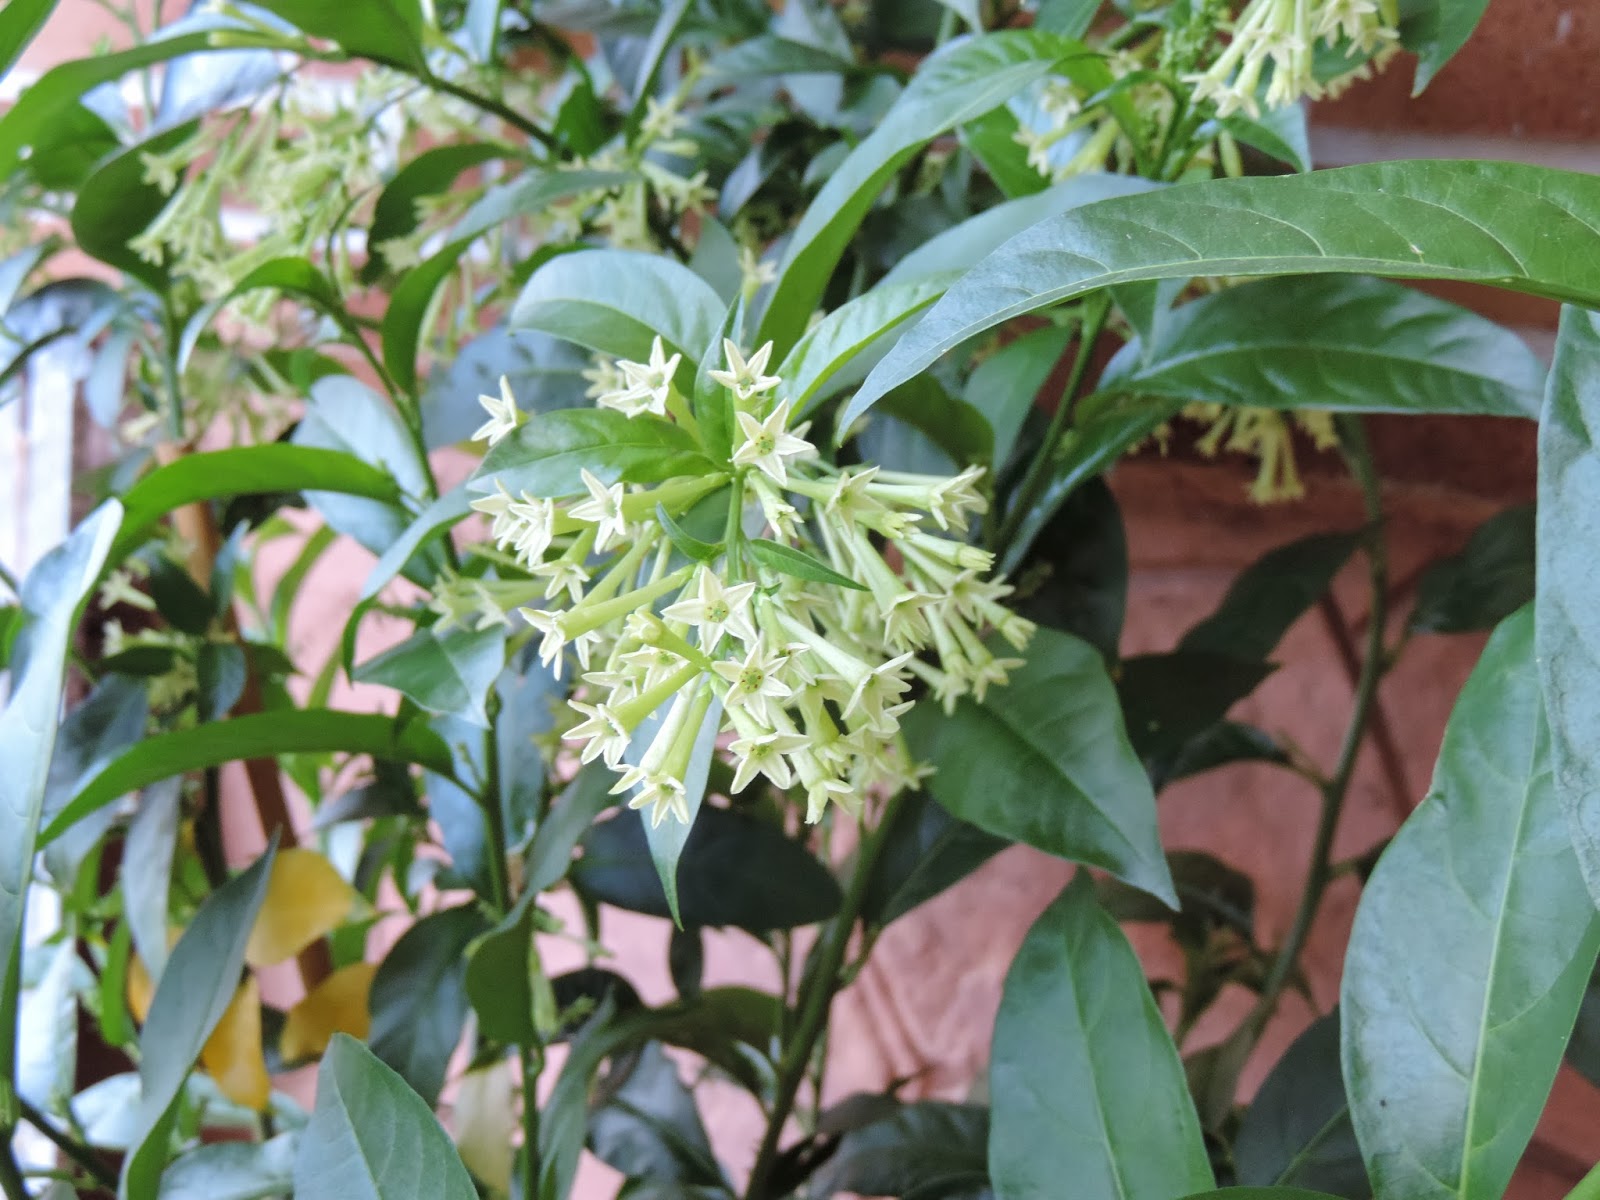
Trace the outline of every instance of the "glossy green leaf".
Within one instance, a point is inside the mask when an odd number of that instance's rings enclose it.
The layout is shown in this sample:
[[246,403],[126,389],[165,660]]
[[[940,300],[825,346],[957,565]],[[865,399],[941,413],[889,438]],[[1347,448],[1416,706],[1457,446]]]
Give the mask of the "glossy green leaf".
[[1463,308],[1390,281],[1362,277],[1314,276],[1255,281],[1183,305],[1167,316],[1157,345],[1147,348],[1137,341],[1125,347],[1105,370],[1100,389],[1193,402],[1371,412],[1434,413],[1535,417],[1546,375],[1542,363],[1515,334]]
[[1600,493],[1595,432],[1600,426],[1600,315],[1571,308],[1564,311],[1540,430],[1536,555],[1538,584],[1535,597],[1539,667],[1548,716],[1557,793],[1566,812],[1578,860],[1592,896],[1600,903],[1600,610],[1593,601],[1600,588]]
[[723,554],[724,548],[722,544],[702,541],[685,530],[659,502],[656,507],[656,518],[674,547],[681,553],[689,558],[702,563],[711,563]]
[[1360,542],[1357,534],[1318,534],[1275,548],[1247,568],[1230,587],[1215,613],[1189,630],[1179,642],[1178,652],[1220,654],[1251,660],[1266,660],[1292,625],[1329,589],[1333,580]]
[[948,392],[932,376],[923,376],[903,386],[884,400],[871,417],[855,426],[856,443],[863,461],[874,463],[886,470],[904,470],[916,473],[953,475],[970,463],[987,467],[993,459],[993,433],[981,412]]
[[1239,1183],[1264,1187],[1284,1185],[1313,1188],[1352,1200],[1365,1200],[1373,1194],[1352,1127],[1341,1073],[1339,1020],[1337,1011],[1314,1022],[1297,1038],[1264,1081],[1243,1118],[1234,1142],[1234,1157]]
[[6,75],[47,19],[56,5],[57,0],[15,0],[0,11],[0,76]]
[[126,513],[113,550],[113,560],[126,555],[144,541],[166,513],[188,504],[243,495],[305,490],[337,492],[390,502],[399,499],[395,481],[387,472],[340,451],[277,443],[252,446],[236,447],[187,455],[154,470],[129,488],[122,499]]
[[1016,234],[1048,218],[1105,199],[1151,191],[1161,186],[1131,175],[1085,174],[1045,188],[1037,193],[996,204],[931,237],[905,255],[890,269],[880,287],[970,270]]
[[362,601],[374,599],[383,588],[396,577],[424,544],[451,529],[471,512],[470,502],[472,498],[462,487],[457,487],[430,503],[383,552],[367,576],[360,597]]
[[197,705],[199,719],[204,723],[225,719],[242,695],[248,678],[248,660],[240,646],[231,643],[205,642],[196,655]]
[[130,240],[145,231],[168,203],[168,195],[157,185],[146,180],[145,155],[165,153],[191,136],[196,129],[192,122],[168,130],[116,154],[97,169],[81,186],[71,212],[71,226],[76,243],[83,251],[157,290],[164,288],[169,274],[163,265],[143,259],[129,244]]
[[[755,934],[813,924],[836,913],[841,897],[837,882],[809,851],[774,825],[730,809],[701,806],[677,862],[679,910],[684,927],[737,927]],[[672,916],[645,834],[645,824],[636,812],[628,810],[593,827],[582,840],[583,853],[570,872],[575,886],[590,899],[658,917]]]
[[1465,548],[1458,554],[1431,564],[1418,583],[1416,604],[1407,623],[1413,632],[1452,633],[1488,630],[1534,598],[1535,542],[1536,513],[1533,505],[1520,505],[1499,513],[1475,530]]
[[1115,691],[1098,650],[1071,635],[1040,628],[1007,686],[991,689],[983,703],[963,698],[952,717],[944,717],[933,703],[923,702],[906,715],[903,726],[913,754],[936,768],[926,786],[937,801],[957,817],[991,833],[1065,858],[1102,868],[1174,905],[1176,898],[1158,837],[1153,792],[1125,733]]
[[1223,766],[1241,762],[1258,762],[1289,766],[1290,760],[1287,751],[1268,734],[1257,727],[1236,721],[1220,720],[1188,739],[1175,753],[1147,762],[1153,785],[1158,792],[1171,783]]
[[866,587],[834,570],[813,556],[795,548],[769,539],[756,538],[747,540],[747,548],[752,558],[760,565],[772,571],[813,582],[824,583],[851,590],[866,591]]
[[299,1133],[282,1133],[264,1142],[236,1142],[201,1146],[178,1156],[162,1173],[158,1200],[266,1200],[287,1194],[292,1190],[294,1164],[299,1144]]
[[1494,633],[1449,720],[1430,793],[1386,849],[1362,894],[1347,953],[1341,993],[1344,1072],[1354,1124],[1376,1195],[1490,1200],[1502,1196],[1543,1109],[1600,945],[1600,925],[1575,857],[1551,770],[1551,749],[1535,663],[1533,612],[1523,608]]
[[94,55],[72,60],[51,68],[22,92],[0,120],[0,175],[10,178],[40,135],[75,107],[79,98],[98,85],[115,80],[142,67],[213,48],[209,31],[153,40],[117,53]]
[[421,262],[405,272],[392,290],[380,327],[383,366],[401,390],[414,393],[418,385],[417,360],[425,323],[438,289],[456,268],[473,240],[466,238],[450,242]]
[[130,792],[172,776],[233,761],[305,753],[347,753],[420,764],[438,772],[450,773],[453,763],[447,746],[430,730],[419,724],[401,725],[392,717],[315,708],[250,714],[154,736],[129,749],[86,783],[41,834],[41,843],[48,843],[77,821]]
[[989,1194],[987,1156],[990,1128],[989,1110],[981,1106],[928,1100],[902,1106],[891,1115],[845,1132],[834,1152],[814,1178],[810,1194],[824,1200],[838,1192],[867,1196],[925,1197],[929,1200],[952,1200]]
[[1314,166],[1310,144],[1306,106],[1299,104],[1288,104],[1262,112],[1257,118],[1239,112],[1222,120],[1220,125],[1238,141],[1293,167],[1298,172],[1310,172]]
[[998,468],[1009,461],[1027,417],[1034,408],[1044,386],[1060,363],[1074,332],[1067,328],[1051,327],[1030,332],[1005,345],[983,360],[972,373],[962,394],[967,403],[976,408],[989,422],[994,438],[993,457]]
[[589,1119],[588,1146],[600,1160],[629,1179],[643,1179],[663,1188],[676,1183],[682,1188],[710,1187],[714,1196],[728,1197],[727,1183],[715,1157],[692,1091],[682,1081],[675,1060],[662,1052],[659,1042],[648,1042],[614,1091],[607,1089],[608,1102],[596,1108]]
[[703,474],[713,469],[688,431],[668,421],[646,415],[631,418],[612,409],[567,409],[533,416],[488,453],[468,489],[475,492],[493,491],[493,480],[498,480],[512,495],[524,490],[535,496],[562,497],[585,493],[581,472],[586,469],[604,482],[650,483],[681,475]]
[[429,712],[456,716],[487,729],[490,725],[485,701],[505,663],[506,627],[497,626],[482,630],[454,627],[441,632],[434,628],[422,629],[359,666],[351,678],[355,681],[395,688]]
[[398,169],[379,194],[367,232],[367,241],[373,255],[361,274],[369,283],[381,275],[384,265],[384,242],[412,233],[420,223],[418,204],[420,200],[447,192],[462,174],[489,161],[507,156],[507,147],[487,142],[465,142],[434,146],[417,154]]
[[1031,31],[1008,31],[956,42],[924,61],[893,107],[829,177],[789,239],[755,342],[773,341],[781,357],[796,343],[848,244],[889,179],[927,141],[998,106],[1016,92],[1078,56],[1100,65],[1079,42]]
[[993,1108],[989,1144],[989,1169],[997,1200],[1028,1200],[1060,1194],[1061,1181],[1071,1179],[1073,1196],[1082,1200],[1171,1200],[1215,1185],[1180,1060],[1132,949],[1116,924],[1097,904],[1087,872],[1079,872],[1073,883],[1034,923],[1007,974],[994,1032],[989,1079]]
[[282,17],[313,37],[332,41],[349,54],[425,74],[427,69],[423,49],[425,21],[419,0],[366,0],[359,4],[329,4],[321,0],[259,0],[260,6]]
[[599,763],[585,765],[555,800],[534,835],[526,860],[526,886],[530,891],[539,892],[549,889],[565,877],[572,864],[574,851],[600,814],[616,802],[608,791],[617,777]]
[[20,948],[27,894],[33,875],[34,855],[54,746],[68,650],[81,604],[94,586],[122,515],[121,506],[112,500],[85,520],[62,545],[45,556],[23,581],[21,627],[9,676],[9,699],[0,715],[0,745],[7,746],[7,769],[0,772],[0,813],[8,833],[0,857],[0,1100],[9,1110],[16,1057],[16,1008],[19,989]]
[[294,1172],[295,1200],[476,1200],[477,1192],[451,1141],[426,1102],[398,1075],[357,1041],[342,1033],[333,1036],[318,1072],[316,1109],[301,1136]]
[[478,1036],[509,1045],[534,1045],[540,1041],[539,1023],[535,1013],[535,977],[538,961],[534,946],[540,917],[533,902],[536,893],[529,891],[508,915],[471,946],[463,978],[464,991],[477,1017]]
[[1489,0],[1402,0],[1401,40],[1404,47],[1418,56],[1413,95],[1419,95],[1463,46],[1476,28],[1487,8]]
[[660,256],[631,251],[596,249],[561,255],[544,264],[532,275],[513,307],[508,323],[514,327],[533,328],[575,342],[598,352],[640,362],[648,361],[653,339],[659,334],[669,355],[681,351],[691,368],[712,344],[726,307],[711,286],[686,266]]
[[909,330],[855,396],[843,419],[852,420],[895,386],[920,372],[956,345],[1010,319],[1111,286],[1137,280],[1214,275],[1369,274],[1411,278],[1471,280],[1562,300],[1600,305],[1600,260],[1589,252],[1600,229],[1600,178],[1545,168],[1485,162],[1419,161],[1380,163],[1291,176],[1199,182],[1102,202],[1051,218],[1018,235],[983,261]]
[[174,947],[156,989],[140,1039],[140,1097],[136,1128],[123,1167],[119,1196],[124,1200],[156,1200],[160,1176],[168,1158],[168,1141],[186,1079],[200,1052],[237,992],[244,963],[245,948],[267,890],[276,850],[276,834],[265,853],[249,868],[209,895]]
[[871,356],[876,344],[939,297],[955,277],[953,272],[938,276],[876,287],[833,311],[807,332],[774,371],[782,379],[781,397],[790,401],[797,416],[804,414],[842,388],[865,377],[867,363],[860,360]]
[[372,1051],[430,1105],[437,1103],[450,1059],[460,1041],[469,1009],[465,982],[467,946],[488,928],[476,905],[464,905],[426,915],[404,933],[379,966],[370,991],[371,1030],[368,1041]]

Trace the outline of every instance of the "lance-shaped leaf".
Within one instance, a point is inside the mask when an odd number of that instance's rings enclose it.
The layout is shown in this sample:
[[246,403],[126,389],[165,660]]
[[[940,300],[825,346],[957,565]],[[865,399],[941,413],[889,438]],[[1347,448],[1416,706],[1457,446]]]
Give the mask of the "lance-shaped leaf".
[[97,579],[122,515],[121,506],[113,500],[86,520],[63,545],[52,551],[30,573],[22,588],[21,626],[10,676],[10,698],[0,716],[0,746],[6,747],[6,768],[0,772],[0,817],[7,832],[0,855],[0,1097],[7,1098],[14,1082],[17,997],[20,984],[20,945],[27,893],[32,877],[34,853],[55,740],[67,651],[81,603]]
[[1074,1200],[1169,1200],[1215,1186],[1199,1124],[1179,1057],[1131,947],[1113,919],[1098,906],[1088,872],[1082,872],[1032,926],[1008,973],[994,1032],[990,1072],[992,1115],[989,1143],[989,1171],[997,1200],[1033,1200],[1062,1194],[1062,1180],[1071,1180]]
[[1156,345],[1148,347],[1136,340],[1119,352],[1101,379],[1100,388],[1185,401],[1263,407],[1411,413],[1418,412],[1534,417],[1538,411],[1546,375],[1542,363],[1515,334],[1463,308],[1390,281],[1366,277],[1314,276],[1257,281],[1196,300],[1167,315]]
[[983,702],[963,698],[952,717],[944,717],[932,702],[921,703],[906,717],[904,727],[913,753],[936,768],[926,787],[938,802],[956,816],[988,832],[1065,858],[1103,868],[1177,907],[1172,881],[1159,843],[1153,791],[1125,731],[1117,695],[1098,650],[1070,634],[1040,628],[1007,685],[990,689]]
[[678,425],[646,415],[632,418],[611,409],[567,409],[535,415],[490,451],[468,486],[469,492],[492,492],[496,479],[514,494],[524,490],[535,496],[560,497],[585,493],[581,471],[587,470],[605,482],[649,483],[681,475],[708,473],[713,469],[690,433]]
[[1539,436],[1539,469],[1535,548],[1536,568],[1535,604],[1539,663],[1551,732],[1557,792],[1566,811],[1578,860],[1592,896],[1600,902],[1600,608],[1595,604],[1600,582],[1600,452],[1595,440],[1600,426],[1600,314],[1571,309],[1565,310]]
[[846,423],[958,344],[1006,321],[1110,286],[1142,280],[1217,275],[1369,274],[1406,278],[1471,280],[1571,302],[1600,305],[1600,257],[1592,252],[1600,231],[1600,178],[1541,167],[1481,162],[1422,161],[1380,163],[1292,176],[1199,182],[1089,205],[1043,222],[1014,237],[947,292],[871,374],[841,419]]
[[1600,924],[1578,866],[1552,777],[1550,740],[1534,662],[1534,614],[1525,608],[1499,626],[1461,695],[1447,727],[1430,793],[1388,846],[1361,897],[1346,959],[1341,998],[1344,1073],[1353,1121],[1375,1194],[1429,1200],[1495,1200],[1503,1194],[1543,1109],[1600,945]]

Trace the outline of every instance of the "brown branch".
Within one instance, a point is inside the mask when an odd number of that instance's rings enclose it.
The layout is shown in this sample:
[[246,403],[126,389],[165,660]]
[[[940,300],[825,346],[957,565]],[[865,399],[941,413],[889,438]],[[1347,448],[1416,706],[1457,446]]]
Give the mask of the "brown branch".
[[[1403,822],[1412,810],[1410,790],[1401,753],[1381,697],[1375,697],[1371,711],[1368,733],[1379,756],[1380,766],[1388,786],[1390,807],[1399,821]],[[1319,599],[1319,608],[1336,653],[1352,687],[1356,685],[1360,672],[1360,656],[1354,640],[1353,623],[1347,623],[1332,593],[1326,593]],[[1365,619],[1358,626],[1364,631]]]

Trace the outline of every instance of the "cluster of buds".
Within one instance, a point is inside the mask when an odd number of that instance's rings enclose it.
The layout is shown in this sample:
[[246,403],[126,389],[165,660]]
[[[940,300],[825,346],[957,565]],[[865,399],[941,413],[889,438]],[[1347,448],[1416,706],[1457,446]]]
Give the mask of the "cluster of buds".
[[[521,578],[448,583],[434,596],[440,612],[458,623],[520,620],[540,637],[540,659],[559,675],[573,658],[579,671],[572,707],[583,719],[566,733],[586,763],[599,758],[620,774],[614,790],[659,821],[689,818],[685,781],[697,745],[718,734],[735,764],[735,792],[762,775],[779,789],[804,789],[808,820],[820,820],[830,801],[856,812],[864,795],[906,787],[920,776],[906,751],[898,723],[917,679],[946,707],[1004,682],[1019,660],[998,656],[982,635],[991,630],[1014,649],[1025,647],[1034,627],[1001,604],[1012,589],[988,576],[993,556],[959,539],[972,515],[986,511],[978,467],[944,478],[822,462],[769,368],[770,344],[745,357],[735,343],[724,341],[725,368],[709,373],[732,406],[732,447],[712,471],[644,486],[608,483],[585,469],[581,494],[552,498],[498,489],[473,505],[490,518],[495,551]],[[618,361],[594,373],[596,405],[644,422],[670,421],[698,433],[689,405],[674,383],[680,361],[657,341],[647,362]],[[482,400],[490,416],[478,436],[492,443],[511,434],[521,419],[508,389]],[[718,507],[728,504],[720,545],[689,538],[680,524],[696,506]]]
[[[1383,63],[1399,49],[1397,0],[1251,0],[1232,24],[1228,46],[1207,69],[1186,76],[1198,100],[1214,102],[1220,117],[1240,111],[1258,117],[1263,102],[1257,98],[1265,81],[1264,104],[1270,109],[1295,103],[1304,97],[1317,99],[1336,94],[1351,82],[1369,73],[1369,62]],[[1352,61],[1351,68],[1330,78],[1317,78],[1315,53],[1318,42],[1343,49]]]

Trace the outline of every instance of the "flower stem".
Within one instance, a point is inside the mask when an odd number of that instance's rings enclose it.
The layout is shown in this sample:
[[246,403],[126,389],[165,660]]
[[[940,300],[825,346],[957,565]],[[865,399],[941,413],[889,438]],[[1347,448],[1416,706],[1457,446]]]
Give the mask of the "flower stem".
[[822,933],[815,969],[803,983],[799,1014],[792,1037],[786,1043],[779,1062],[773,1106],[743,1200],[769,1200],[768,1190],[777,1159],[783,1128],[794,1109],[797,1096],[831,1009],[831,1002],[843,984],[842,970],[853,930],[866,898],[868,885],[904,792],[887,800],[876,825],[861,843],[851,882],[839,912]]

